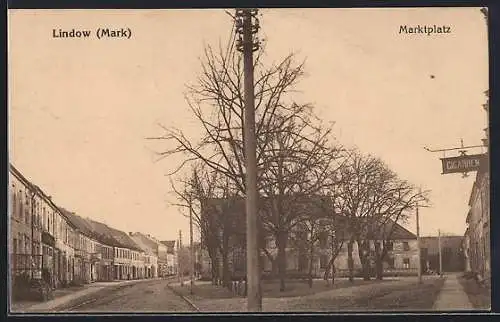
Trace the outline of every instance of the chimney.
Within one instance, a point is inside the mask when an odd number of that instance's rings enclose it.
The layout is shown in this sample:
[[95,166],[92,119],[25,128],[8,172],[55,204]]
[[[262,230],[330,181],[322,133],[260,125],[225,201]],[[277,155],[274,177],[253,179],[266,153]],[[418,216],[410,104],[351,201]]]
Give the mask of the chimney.
[[133,234],[133,232],[129,232],[129,235],[132,236]]

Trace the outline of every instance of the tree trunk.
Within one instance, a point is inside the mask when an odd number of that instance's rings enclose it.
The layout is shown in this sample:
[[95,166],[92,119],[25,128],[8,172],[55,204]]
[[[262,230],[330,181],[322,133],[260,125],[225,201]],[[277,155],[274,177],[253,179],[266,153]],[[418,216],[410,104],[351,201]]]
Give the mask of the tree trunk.
[[358,255],[362,266],[362,270],[363,278],[366,281],[370,280],[370,267],[369,269],[370,264],[368,256],[369,250],[369,242],[365,241],[358,241]]
[[313,270],[314,248],[314,244],[310,245],[309,256],[309,271],[308,273],[309,277],[308,279],[309,287],[312,288],[313,282]]
[[216,250],[212,249],[209,248],[209,255],[211,262],[211,273],[212,285],[216,285],[217,283],[218,272],[217,268],[218,266],[217,259]]
[[214,274],[213,277],[214,285],[219,285],[220,274],[219,265],[219,259],[217,256],[216,259],[213,263],[212,268]]
[[286,242],[287,236],[286,232],[280,232],[279,231],[277,240],[278,242],[278,252],[277,256],[278,264],[278,271],[280,282],[280,292],[284,292],[285,290],[286,268]]
[[332,282],[331,281],[332,286],[333,286],[335,282],[335,266],[333,262],[331,269],[332,273],[331,272]]
[[348,243],[348,263],[349,277],[349,281],[352,282],[354,281],[354,268],[353,251],[353,240],[350,240]]
[[375,262],[376,268],[375,266],[376,272],[376,279],[378,280],[382,280],[383,278],[383,261],[384,257],[382,252],[381,251],[380,242],[375,242]]
[[[267,257],[271,264],[271,278],[273,279],[277,279],[278,275],[278,271],[279,271],[277,263],[277,258],[273,257],[265,248],[262,248],[266,257]],[[262,272],[264,269],[264,265],[262,265]]]
[[278,260],[276,259],[274,259],[271,263],[271,269],[272,269],[271,273],[272,279],[277,279],[279,274]]
[[229,268],[228,255],[228,251],[225,249],[223,252],[222,256],[223,264],[222,272],[223,286],[225,287],[229,287],[231,282],[231,278]]

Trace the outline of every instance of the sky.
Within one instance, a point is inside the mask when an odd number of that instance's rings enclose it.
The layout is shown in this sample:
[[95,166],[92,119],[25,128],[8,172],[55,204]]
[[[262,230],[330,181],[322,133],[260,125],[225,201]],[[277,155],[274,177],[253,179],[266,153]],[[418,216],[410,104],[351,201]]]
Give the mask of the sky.
[[[167,174],[178,166],[179,158],[157,160],[157,153],[168,147],[145,138],[163,134],[160,125],[177,127],[196,137],[199,131],[184,99],[185,85],[195,81],[200,72],[200,59],[205,45],[227,41],[232,25],[231,17],[222,9],[208,10],[10,10],[8,38],[9,98],[9,155],[11,163],[28,178],[43,189],[58,205],[126,232],[139,231],[163,239],[176,239],[180,229],[186,237],[189,231],[188,221],[175,206]],[[296,101],[313,103],[322,120],[335,122],[334,133],[342,144],[382,158],[402,178],[431,191],[432,206],[420,210],[420,231],[422,236],[437,235],[438,229],[447,234],[463,235],[474,174],[465,179],[459,174],[441,175],[441,154],[424,151],[424,145],[434,149],[458,147],[462,138],[465,145],[480,145],[488,118],[482,107],[486,100],[483,92],[488,89],[487,27],[479,8],[437,8],[417,9],[398,9],[260,9],[260,37],[266,45],[265,60],[278,62],[291,52],[305,60],[306,77],[297,85]],[[94,31],[98,28],[129,28],[132,32],[131,39],[52,38],[53,29],[69,30],[73,29]],[[444,25],[450,27],[450,33],[432,35],[399,33],[401,25]],[[413,218],[404,226],[415,233],[415,224]],[[457,152],[448,152],[445,156],[456,156]]]

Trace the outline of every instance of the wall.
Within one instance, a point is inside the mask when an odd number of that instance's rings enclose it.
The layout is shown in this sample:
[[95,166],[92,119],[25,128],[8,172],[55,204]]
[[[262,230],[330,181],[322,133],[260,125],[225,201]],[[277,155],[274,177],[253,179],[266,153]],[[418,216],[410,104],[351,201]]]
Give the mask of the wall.
[[471,270],[479,274],[484,277],[490,277],[490,231],[489,186],[489,172],[478,172],[471,193],[470,204],[470,211],[467,217],[468,229],[469,246],[467,255],[469,259],[469,263]]

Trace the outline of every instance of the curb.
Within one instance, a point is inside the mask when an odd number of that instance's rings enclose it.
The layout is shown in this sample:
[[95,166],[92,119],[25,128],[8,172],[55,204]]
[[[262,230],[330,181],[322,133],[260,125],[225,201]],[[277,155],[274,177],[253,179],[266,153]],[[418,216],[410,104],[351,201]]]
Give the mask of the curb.
[[202,312],[200,310],[190,299],[176,291],[171,285],[171,283],[168,283],[167,286],[174,294],[180,297],[190,306],[196,311],[198,312]]
[[152,279],[146,280],[135,280],[128,282],[118,282],[114,285],[104,285],[100,287],[96,287],[96,289],[85,294],[69,299],[63,303],[59,304],[55,304],[52,306],[49,304],[46,308],[36,309],[31,308],[41,305],[43,303],[37,303],[30,307],[24,309],[23,312],[14,312],[23,314],[26,313],[46,313],[66,311],[70,311],[70,310],[95,301],[97,300],[96,294],[97,294],[103,291],[113,291],[140,283],[144,281],[151,281]]

